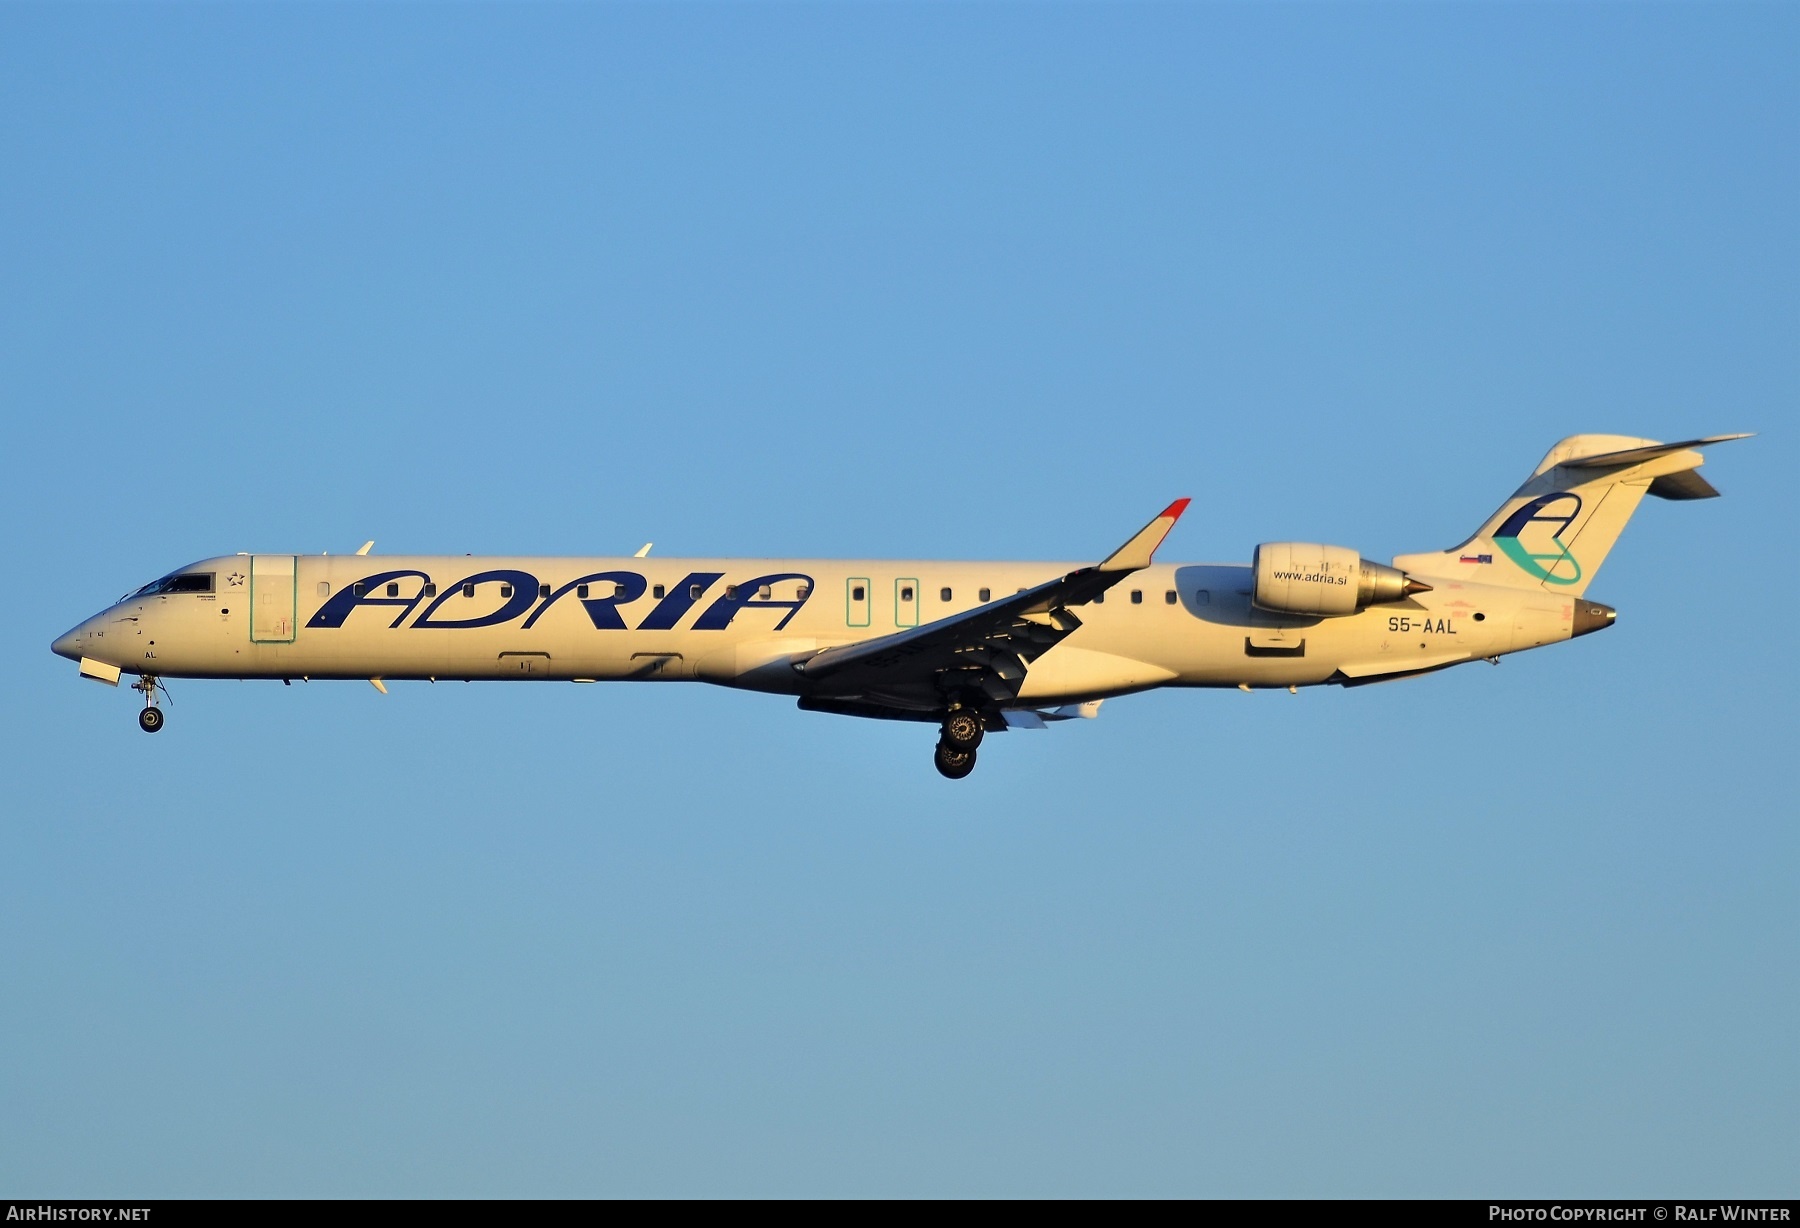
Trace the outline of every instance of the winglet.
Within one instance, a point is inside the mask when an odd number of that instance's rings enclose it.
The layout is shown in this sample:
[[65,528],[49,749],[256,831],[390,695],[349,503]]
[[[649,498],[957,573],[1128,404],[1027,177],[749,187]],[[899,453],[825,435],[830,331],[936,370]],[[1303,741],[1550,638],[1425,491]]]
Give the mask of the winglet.
[[1155,552],[1190,503],[1189,497],[1176,500],[1133,537],[1099,565],[1098,570],[1104,572],[1129,572],[1149,566]]
[[653,546],[653,542],[646,542],[641,548],[634,553],[633,557],[641,558],[648,556]]
[[374,544],[374,540],[368,540],[354,553],[358,556],[365,556],[369,554]]

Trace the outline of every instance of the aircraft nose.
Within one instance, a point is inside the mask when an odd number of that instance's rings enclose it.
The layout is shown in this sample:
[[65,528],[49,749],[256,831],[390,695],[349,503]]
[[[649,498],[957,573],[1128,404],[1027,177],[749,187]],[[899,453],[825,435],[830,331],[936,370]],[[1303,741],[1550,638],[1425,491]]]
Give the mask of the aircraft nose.
[[77,627],[57,638],[52,645],[52,651],[58,655],[73,660],[79,660],[82,655],[79,646],[81,639],[81,628]]

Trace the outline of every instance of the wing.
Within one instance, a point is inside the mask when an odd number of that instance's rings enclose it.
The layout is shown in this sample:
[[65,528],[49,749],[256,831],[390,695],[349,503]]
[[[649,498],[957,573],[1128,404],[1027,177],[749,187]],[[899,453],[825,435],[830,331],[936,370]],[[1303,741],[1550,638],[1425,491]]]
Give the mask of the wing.
[[[893,709],[923,713],[939,711],[950,701],[977,698],[985,705],[1004,705],[1016,700],[1030,664],[1082,625],[1071,607],[1086,604],[1131,573],[1144,568],[1190,502],[1185,497],[1174,502],[1107,559],[1013,595],[925,625],[859,643],[824,649],[797,667],[810,686],[805,706],[837,711]],[[874,710],[856,712],[865,715],[900,715]]]

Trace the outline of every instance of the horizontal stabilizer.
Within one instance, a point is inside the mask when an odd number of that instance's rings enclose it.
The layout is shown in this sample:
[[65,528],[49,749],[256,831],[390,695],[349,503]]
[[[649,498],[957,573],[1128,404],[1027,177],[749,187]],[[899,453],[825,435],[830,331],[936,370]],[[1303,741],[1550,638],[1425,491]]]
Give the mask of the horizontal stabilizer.
[[1751,433],[1737,433],[1655,445],[1599,454],[1560,462],[1564,468],[1608,468],[1635,465],[1683,450],[1751,437]]
[[1719,497],[1720,492],[1695,470],[1687,470],[1674,473],[1661,475],[1652,481],[1646,493],[1669,500],[1693,500]]

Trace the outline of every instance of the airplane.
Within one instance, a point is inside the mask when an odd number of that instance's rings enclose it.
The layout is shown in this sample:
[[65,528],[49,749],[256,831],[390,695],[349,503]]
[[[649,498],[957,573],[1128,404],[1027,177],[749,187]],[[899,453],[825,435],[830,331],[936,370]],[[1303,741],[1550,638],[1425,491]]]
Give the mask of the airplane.
[[1156,564],[1152,556],[1191,501],[1179,498],[1100,563],[649,558],[649,544],[630,557],[371,556],[372,541],[352,555],[236,554],[203,559],[143,586],[54,640],[52,651],[79,663],[79,675],[115,686],[129,672],[144,700],[138,724],[152,734],[165,725],[157,699],[166,678],[365,679],[385,694],[387,680],[698,681],[795,697],[801,710],[938,725],[934,765],[948,779],[967,777],[986,734],[1094,716],[1105,699],[1165,686],[1253,689],[1385,683],[1579,637],[1614,625],[1615,611],[1584,594],[1642,496],[1695,500],[1719,494],[1698,472],[1702,448],[1748,435],[1721,435],[1672,443],[1587,433],[1558,442],[1511,497],[1461,546],[1372,562],[1350,548],[1320,543],[1261,543],[1248,564]]

